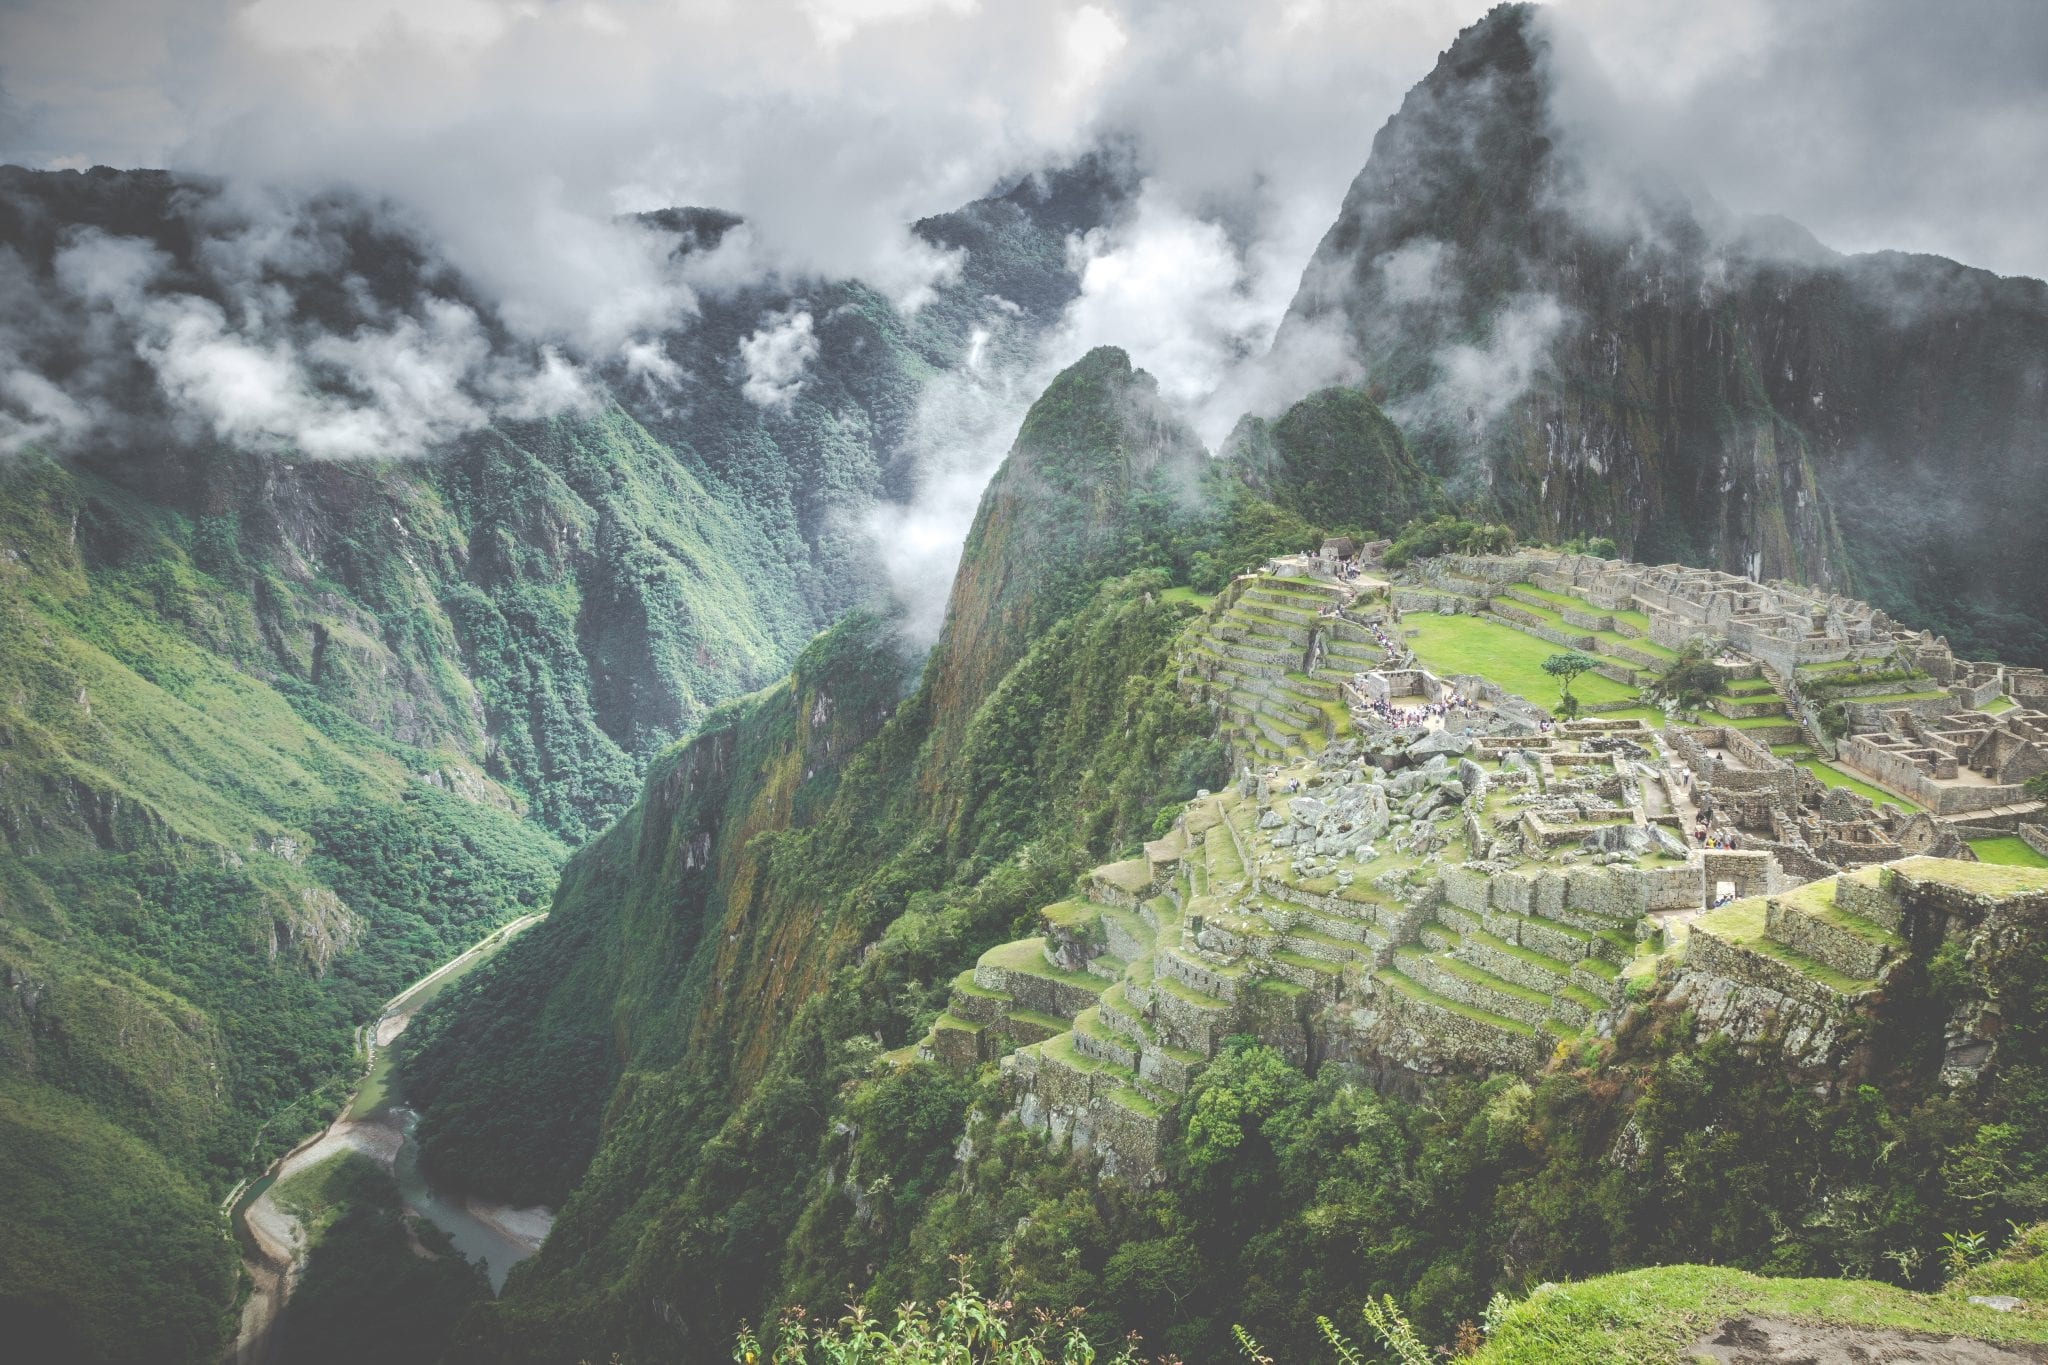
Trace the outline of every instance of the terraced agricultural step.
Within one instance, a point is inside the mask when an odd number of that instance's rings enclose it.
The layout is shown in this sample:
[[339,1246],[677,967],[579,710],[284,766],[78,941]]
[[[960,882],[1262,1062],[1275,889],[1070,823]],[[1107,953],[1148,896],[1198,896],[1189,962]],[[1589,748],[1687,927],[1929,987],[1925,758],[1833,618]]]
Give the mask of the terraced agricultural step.
[[1490,908],[1485,915],[1485,931],[1514,944],[1526,947],[1568,964],[1595,951],[1596,933],[1556,920]]
[[1480,931],[1465,936],[1455,957],[1503,980],[1547,996],[1555,994],[1569,982],[1572,964],[1506,941],[1488,932]]
[[1088,875],[1087,890],[1090,899],[1102,905],[1135,910],[1139,902],[1155,893],[1159,879],[1151,863],[1141,857],[1097,867]]
[[1889,960],[1905,952],[1906,944],[1894,930],[1838,904],[1835,882],[1824,880],[1766,899],[1766,933],[1773,939],[1852,978],[1875,978]]
[[1134,1081],[1137,1074],[1140,1048],[1101,1021],[1098,1007],[1082,1011],[1075,1019],[1071,1030],[1076,1051],[1095,1060],[1110,1063],[1129,1071]]
[[1433,991],[1394,967],[1380,969],[1372,978],[1378,991],[1392,1002],[1398,1002],[1413,1018],[1417,1029],[1446,1041],[1470,1033],[1467,1051],[1483,1054],[1499,1065],[1527,1065],[1539,1058],[1547,1048],[1536,1029],[1521,1020],[1483,1010]]
[[1549,1014],[1550,996],[1511,982],[1455,957],[1424,953],[1413,948],[1397,950],[1394,964],[1407,976],[1440,995],[1493,1014],[1516,1019],[1533,1028]]
[[1590,958],[1573,965],[1570,981],[1572,985],[1597,999],[1604,1008],[1618,1008],[1625,997],[1625,984],[1618,969],[1601,960]]
[[1345,963],[1368,961],[1373,957],[1372,945],[1363,941],[1339,937],[1303,927],[1296,927],[1281,935],[1282,948],[1309,958],[1340,966]]
[[986,989],[976,983],[974,968],[960,973],[953,983],[947,1011],[958,1018],[982,1024],[992,1023],[1003,1017],[1014,1005],[1013,998],[1005,992]]
[[1418,937],[1425,949],[1434,952],[1454,952],[1461,944],[1461,937],[1459,933],[1439,922],[1433,921],[1422,926]]
[[1151,991],[1151,1022],[1164,1045],[1206,1057],[1213,1055],[1236,1026],[1236,1011],[1231,1003],[1193,988],[1170,976],[1161,975],[1154,978]]
[[1064,1033],[1069,1021],[1040,1011],[1026,1010],[1013,1010],[1005,1016],[1000,1026],[1012,1047],[1028,1045]]
[[1162,982],[1169,980],[1179,983],[1191,990],[1228,1003],[1235,1003],[1246,970],[1240,965],[1220,967],[1193,957],[1179,948],[1166,947],[1154,954],[1155,980]]
[[970,1072],[987,1059],[994,1046],[988,1038],[989,1026],[976,1022],[963,1020],[950,1014],[942,1014],[934,1023],[932,1030],[912,1050],[914,1055],[927,1057],[957,1072]]
[[1100,909],[1106,952],[1126,962],[1150,953],[1156,943],[1156,930],[1146,923],[1141,910],[1105,906]]
[[1094,1003],[1107,983],[1084,972],[1069,971],[1053,966],[1045,957],[1045,938],[1037,937],[1000,945],[984,954],[974,970],[973,982],[982,989],[1010,995],[1019,1009],[1034,1011],[1065,1020]]
[[1097,1006],[1097,1017],[1102,1025],[1126,1039],[1135,1049],[1157,1041],[1157,1034],[1145,1017],[1144,1011],[1130,999],[1126,983],[1119,982],[1106,989]]

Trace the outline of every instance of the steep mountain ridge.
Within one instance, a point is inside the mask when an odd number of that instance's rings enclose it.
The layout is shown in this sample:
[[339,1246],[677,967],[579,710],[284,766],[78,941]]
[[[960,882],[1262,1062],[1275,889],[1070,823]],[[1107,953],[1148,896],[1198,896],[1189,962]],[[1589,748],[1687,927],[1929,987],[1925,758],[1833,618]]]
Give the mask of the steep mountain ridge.
[[[1075,362],[1034,405],[964,548],[946,629],[915,690],[890,712],[902,663],[884,627],[847,622],[812,647],[789,684],[720,712],[701,734],[660,763],[629,819],[572,860],[544,938],[515,949],[424,1022],[413,1068],[426,1082],[428,1155],[447,1171],[510,1197],[538,1197],[576,1181],[582,1145],[544,1153],[490,1115],[594,1109],[588,1098],[558,1101],[520,1049],[572,1015],[595,1014],[612,1038],[619,1070],[589,1173],[576,1183],[557,1232],[519,1283],[531,1287],[477,1327],[480,1352],[570,1350],[590,1337],[679,1342],[763,1301],[804,1192],[773,1182],[823,1135],[810,1100],[863,1067],[862,1036],[910,1044],[941,984],[1104,849],[1150,835],[1170,802],[1222,777],[1213,719],[1174,687],[1166,654],[1191,610],[1157,569],[1230,537],[1244,507],[1186,430],[1159,410],[1150,380],[1120,352],[1103,349]],[[748,1229],[744,1246],[644,1236],[694,1218]],[[846,731],[823,753],[817,725],[851,715],[886,719]],[[1270,552],[1315,533],[1278,515]],[[626,980],[641,972],[666,978],[653,995]],[[698,1151],[729,1153],[744,1169],[693,1158]],[[667,1305],[648,1319],[642,1293]]]
[[941,774],[957,749],[961,728],[990,688],[1047,625],[1072,611],[1099,580],[1145,561],[1143,546],[1155,547],[1204,516],[1207,453],[1188,425],[1165,409],[1154,381],[1114,347],[1094,350],[1056,377],[1026,415],[1015,444],[982,496],[949,596],[946,623],[934,648],[931,687],[935,710],[929,775]]
[[1743,223],[1626,148],[1584,108],[1601,97],[1537,6],[1504,5],[1464,32],[1384,128],[1309,266],[1284,328],[1339,324],[1420,455],[1464,499],[1539,539],[1606,533],[1637,560],[1676,560],[1839,587],[1948,633],[1967,654],[2048,660],[2048,637],[2032,607],[2048,590],[2041,508],[2048,505],[2048,398],[2037,360],[2048,345],[2048,287],[1918,255],[1835,256],[1783,219]]
[[[279,209],[212,182],[154,172],[42,173],[0,168],[0,271],[12,360],[76,395],[90,434],[27,431],[9,409],[0,469],[0,839],[0,1056],[10,1148],[50,1164],[11,1180],[0,1319],[81,1357],[208,1358],[226,1331],[233,1251],[215,1232],[217,1198],[333,1108],[356,1070],[350,1032],[402,983],[545,894],[566,851],[627,807],[651,758],[720,703],[780,676],[809,639],[877,591],[869,545],[848,528],[873,498],[902,492],[912,472],[904,436],[927,382],[961,362],[978,327],[991,364],[1026,347],[1072,285],[1059,245],[1075,215],[1114,211],[1115,176],[1046,177],[924,225],[983,245],[926,310],[906,316],[858,281],[805,281],[711,297],[657,340],[683,389],[658,391],[624,361],[592,370],[593,397],[550,416],[514,414],[434,439],[429,458],[330,460],[239,450],[184,408],[154,362],[166,308],[204,328],[258,296],[305,355],[410,330],[464,309],[507,374],[548,365],[499,326],[486,300],[382,208],[340,195]],[[741,342],[802,312],[817,350],[776,402],[750,401]],[[729,214],[655,215],[683,252],[707,250],[738,225]],[[158,1155],[119,1178],[92,1175],[140,1138]],[[560,1044],[608,1083],[607,1050],[570,1034]],[[273,228],[298,245],[249,258],[247,237]],[[127,1255],[114,1203],[153,1229]],[[53,1258],[29,1228],[59,1229],[79,1255]],[[1030,292],[1020,316],[996,288]]]

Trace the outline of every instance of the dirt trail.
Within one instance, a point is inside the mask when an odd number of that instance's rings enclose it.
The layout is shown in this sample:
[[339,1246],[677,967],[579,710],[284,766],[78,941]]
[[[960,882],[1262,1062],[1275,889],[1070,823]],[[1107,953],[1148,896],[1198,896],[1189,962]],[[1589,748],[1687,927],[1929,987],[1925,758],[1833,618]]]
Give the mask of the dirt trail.
[[[235,1217],[248,1237],[243,1262],[254,1287],[243,1307],[238,1333],[225,1359],[233,1365],[264,1365],[271,1357],[275,1329],[301,1269],[306,1234],[296,1218],[275,1202],[268,1188]],[[268,1173],[274,1183],[346,1151],[359,1151],[391,1169],[404,1138],[402,1122],[387,1109],[358,1119],[351,1114],[354,1092],[329,1128],[305,1141],[274,1163]],[[393,997],[368,1032],[372,1046],[367,1050],[365,1077],[375,1062],[375,1053],[402,1034],[434,985],[501,947],[513,937],[546,916],[534,914],[514,920]],[[524,1226],[507,1234],[518,1238],[533,1232]],[[229,1195],[229,1208],[247,1182]]]
[[1692,1346],[1686,1359],[1709,1360],[1728,1365],[1904,1365],[2037,1365],[2048,1362],[2048,1348],[2024,1344],[2002,1345],[1973,1338],[1897,1330],[1829,1326],[1758,1317],[1745,1317],[1728,1320]]

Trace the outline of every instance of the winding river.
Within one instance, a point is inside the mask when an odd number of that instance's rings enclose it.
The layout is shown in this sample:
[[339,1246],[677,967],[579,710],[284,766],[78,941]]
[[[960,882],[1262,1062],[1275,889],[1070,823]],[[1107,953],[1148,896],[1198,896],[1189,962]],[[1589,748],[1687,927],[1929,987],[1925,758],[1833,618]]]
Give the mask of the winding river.
[[500,1290],[512,1266],[537,1251],[553,1220],[550,1211],[490,1205],[435,1189],[420,1172],[417,1145],[411,1140],[418,1114],[389,1100],[390,1046],[424,1004],[545,915],[533,914],[512,921],[391,999],[369,1032],[370,1064],[344,1112],[327,1128],[278,1160],[262,1178],[231,1197],[234,1227],[254,1289],[244,1305],[238,1333],[227,1359],[235,1365],[265,1365],[272,1358],[277,1326],[303,1264],[306,1248],[305,1228],[269,1195],[277,1181],[350,1150],[364,1153],[392,1170],[405,1208],[444,1229],[465,1258],[486,1262],[493,1291]]

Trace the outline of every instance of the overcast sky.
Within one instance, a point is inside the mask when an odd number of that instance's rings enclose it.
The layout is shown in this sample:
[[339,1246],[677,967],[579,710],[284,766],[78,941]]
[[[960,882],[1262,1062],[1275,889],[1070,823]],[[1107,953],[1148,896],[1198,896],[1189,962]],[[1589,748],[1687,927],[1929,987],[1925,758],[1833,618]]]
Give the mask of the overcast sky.
[[[1112,134],[1136,144],[1149,176],[1139,210],[1120,231],[1079,248],[1087,289],[1065,332],[1069,344],[1121,343],[1182,402],[1212,396],[1238,356],[1262,348],[1378,128],[1461,28],[1486,10],[1477,0],[349,0],[0,0],[0,159],[41,167],[172,166],[298,189],[343,182],[402,201],[423,218],[447,257],[494,293],[515,327],[599,349],[628,336],[674,297],[648,254],[609,230],[616,212],[688,202],[736,209],[752,226],[750,269],[861,275],[909,305],[947,264],[904,231],[912,219],[968,200],[1010,174],[1062,160]],[[1560,0],[1551,12],[1580,35],[1622,98],[1628,132],[1742,212],[1784,212],[1844,251],[1891,247],[1938,252],[2005,273],[2048,275],[2048,2],[2020,0]]]
[[[577,361],[649,354],[644,337],[687,316],[690,292],[656,244],[614,222],[620,212],[676,204],[719,205],[747,216],[746,248],[724,267],[744,276],[860,275],[909,308],[949,265],[905,227],[1111,138],[1136,149],[1146,177],[1138,202],[1115,229],[1071,245],[1083,291],[1029,373],[988,391],[972,375],[932,393],[927,489],[911,507],[883,511],[882,542],[911,548],[905,576],[940,582],[981,487],[1038,382],[1092,344],[1124,345],[1215,443],[1238,414],[1341,376],[1341,355],[1254,367],[1378,130],[1483,0],[34,0],[0,0],[0,159],[38,167],[169,166],[262,186],[277,213],[300,192],[343,183],[398,202],[547,360],[515,375],[481,352],[474,319],[445,307],[354,338],[278,338],[186,299],[180,313],[132,288],[151,268],[137,249],[83,251],[71,262],[102,307],[121,300],[166,356],[198,337],[191,384],[278,373],[219,430],[315,449],[309,431],[350,452],[408,453],[509,404],[574,401]],[[1593,61],[1559,63],[1627,139],[1741,212],[1784,212],[1839,250],[1929,250],[2002,272],[2048,276],[2048,0],[1560,0],[1549,12]],[[20,365],[0,363],[0,412],[24,439],[86,424],[85,408]],[[755,339],[765,400],[801,381],[809,315],[785,317]],[[345,366],[356,390],[399,397],[339,408],[302,381],[319,364]],[[1262,393],[1282,370],[1294,393]]]

